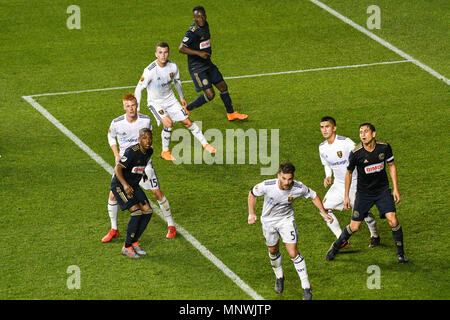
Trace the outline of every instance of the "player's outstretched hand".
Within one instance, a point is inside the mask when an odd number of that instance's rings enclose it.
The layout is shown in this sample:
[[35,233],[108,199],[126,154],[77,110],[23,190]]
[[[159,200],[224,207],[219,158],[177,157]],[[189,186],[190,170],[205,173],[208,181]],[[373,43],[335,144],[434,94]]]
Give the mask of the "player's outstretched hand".
[[344,204],[343,202],[344,210],[350,210],[350,200],[348,196],[347,195],[344,199]]

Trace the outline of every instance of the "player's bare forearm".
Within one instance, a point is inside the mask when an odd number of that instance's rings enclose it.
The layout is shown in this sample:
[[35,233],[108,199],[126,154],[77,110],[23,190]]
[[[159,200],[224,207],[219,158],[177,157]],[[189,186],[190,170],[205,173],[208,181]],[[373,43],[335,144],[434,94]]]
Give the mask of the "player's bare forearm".
[[317,196],[313,199],[312,200],[313,204],[318,208],[321,214],[324,219],[328,219],[332,224],[333,219],[326,211],[324,207],[321,199],[318,194]]
[[344,201],[344,208],[345,210],[349,210],[350,209],[350,205],[349,192],[352,180],[352,172],[348,170],[346,172],[345,178],[345,182]]
[[123,175],[123,171],[122,171],[124,167],[120,163],[116,165],[114,171],[116,176],[122,185],[124,189],[124,190],[127,194],[127,195],[131,196],[134,190],[131,187],[128,183],[124,178]]
[[195,55],[199,56],[204,59],[208,58],[211,55],[208,53],[203,51],[195,50],[186,47],[182,42],[179,47],[179,53],[185,54],[188,55]]
[[120,159],[120,155],[118,151],[117,144],[116,146],[115,144],[110,146],[115,158],[115,164],[117,165]]
[[253,224],[256,222],[257,218],[255,213],[254,210],[257,199],[251,192],[249,192],[248,199],[248,224]]
[[389,162],[391,163],[388,163],[390,177],[391,177],[393,188],[393,196],[396,203],[399,203],[401,199],[399,192],[398,183],[396,166],[395,166],[394,162]]

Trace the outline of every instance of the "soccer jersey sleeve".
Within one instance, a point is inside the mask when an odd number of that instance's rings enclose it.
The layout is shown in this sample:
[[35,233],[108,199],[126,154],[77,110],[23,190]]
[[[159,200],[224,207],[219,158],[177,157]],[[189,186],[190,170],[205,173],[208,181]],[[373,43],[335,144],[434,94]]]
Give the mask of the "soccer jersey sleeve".
[[183,45],[184,45],[189,48],[190,48],[192,44],[195,39],[195,34],[189,29],[185,34],[185,35],[182,40]]
[[316,196],[317,195],[315,191],[304,185],[303,184],[301,191],[302,196],[305,198],[314,199]]
[[108,136],[107,134],[108,141],[110,146],[115,145],[117,145],[116,138],[117,135],[115,126],[114,125],[114,121],[112,121],[110,125],[110,127],[108,131]]
[[353,172],[356,166],[356,157],[354,152],[350,152],[348,161],[347,170]]
[[393,162],[394,161],[394,157],[391,146],[388,143],[386,146],[386,151],[385,158],[387,163]]
[[132,147],[129,147],[121,158],[119,162],[122,165],[126,168],[130,168],[131,167],[134,160],[135,153],[133,152]]
[[263,196],[265,192],[264,191],[265,186],[264,182],[262,182],[258,184],[251,189],[251,193],[256,197]]
[[136,87],[134,94],[136,98],[138,105],[138,111],[140,111],[140,105],[142,94],[142,90],[146,88],[149,84],[151,80],[150,73],[150,71],[146,68],[143,73]]

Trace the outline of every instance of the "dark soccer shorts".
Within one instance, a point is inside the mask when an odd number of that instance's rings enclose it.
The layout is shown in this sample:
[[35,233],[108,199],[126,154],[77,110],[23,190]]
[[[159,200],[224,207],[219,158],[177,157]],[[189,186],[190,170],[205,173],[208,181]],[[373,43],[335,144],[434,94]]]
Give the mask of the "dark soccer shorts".
[[360,193],[357,192],[352,214],[352,220],[357,221],[362,221],[367,215],[370,209],[375,205],[377,207],[381,219],[385,219],[385,214],[391,212],[396,212],[394,200],[390,189],[386,190],[386,191],[374,196]]
[[199,92],[207,89],[212,87],[213,84],[216,84],[222,81],[223,81],[223,77],[216,65],[212,64],[211,65],[208,69],[198,72],[191,72],[190,70],[190,75],[194,83],[197,92]]
[[132,197],[128,197],[128,196],[123,189],[121,185],[113,185],[115,186],[111,186],[111,190],[113,193],[122,211],[129,209],[135,205],[140,203],[145,204],[146,201],[149,202],[147,197],[143,190],[142,190],[138,184],[135,188],[133,186],[134,192]]

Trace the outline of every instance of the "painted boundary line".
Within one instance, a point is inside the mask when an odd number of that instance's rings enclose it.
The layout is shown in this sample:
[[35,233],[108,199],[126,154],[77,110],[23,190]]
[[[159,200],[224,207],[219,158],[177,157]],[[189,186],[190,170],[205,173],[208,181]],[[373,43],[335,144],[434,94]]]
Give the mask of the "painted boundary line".
[[321,2],[317,0],[309,0],[309,1],[325,10],[342,21],[368,36],[380,44],[416,65],[432,75],[438,79],[442,80],[448,85],[450,85],[450,80],[416,59],[379,37],[373,33],[362,27],[346,17]]
[[[396,64],[400,63],[411,62],[410,60],[400,60],[398,61],[392,61],[369,63],[365,64],[347,65],[340,66],[326,67],[307,69],[288,71],[268,73],[255,74],[247,75],[224,77],[225,80],[232,79],[237,79],[257,77],[268,76],[281,75],[290,74],[311,72],[342,69],[353,68],[367,67],[381,65]],[[117,90],[133,88],[137,86],[123,86],[119,87],[103,88],[95,89],[91,89],[72,91],[63,92],[47,93],[37,94],[26,96],[31,98],[34,97],[47,96],[62,95],[93,92],[102,91]],[[192,83],[192,80],[186,80],[181,83]]]
[[[264,298],[257,293],[250,287],[220,260],[216,257],[186,230],[178,224],[175,224],[178,233],[180,234],[188,241],[205,257],[209,260],[247,294],[256,300],[264,300]],[[23,96],[21,97],[39,112],[71,140],[112,176],[114,169],[74,134],[50,113],[30,96]],[[163,214],[158,206],[149,200],[152,205],[153,210],[165,221]]]

